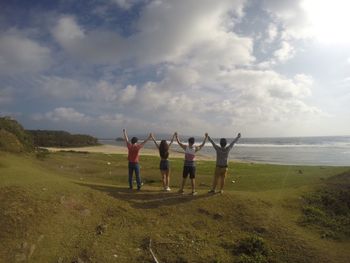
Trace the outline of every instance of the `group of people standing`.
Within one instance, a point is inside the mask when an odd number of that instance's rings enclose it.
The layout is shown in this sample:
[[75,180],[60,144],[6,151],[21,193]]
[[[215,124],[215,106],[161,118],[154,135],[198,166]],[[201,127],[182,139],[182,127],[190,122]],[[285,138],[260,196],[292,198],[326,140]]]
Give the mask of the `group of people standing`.
[[159,151],[160,158],[161,158],[159,167],[162,178],[164,191],[171,191],[170,184],[170,164],[168,159],[169,157],[169,149],[172,143],[176,140],[178,144],[183,150],[185,154],[185,157],[183,169],[182,183],[178,192],[182,194],[184,193],[184,189],[188,177],[190,177],[192,190],[191,194],[196,195],[195,185],[196,169],[195,159],[196,153],[202,149],[207,139],[211,142],[216,152],[216,165],[214,177],[211,189],[207,192],[212,193],[216,193],[216,189],[219,183],[219,193],[223,193],[223,190],[228,169],[228,156],[230,151],[241,136],[240,132],[235,139],[228,145],[225,138],[220,138],[220,145],[215,144],[211,137],[206,132],[203,141],[200,145],[196,146],[194,137],[190,137],[188,140],[188,145],[182,144],[176,131],[168,144],[166,140],[161,140],[159,145],[151,132],[142,143],[138,143],[138,138],[133,136],[130,142],[127,133],[125,129],[123,129],[124,139],[128,149],[129,188],[133,190],[133,174],[135,173],[136,178],[137,190],[141,190],[142,183],[140,175],[139,156],[140,149],[150,140],[152,139]]

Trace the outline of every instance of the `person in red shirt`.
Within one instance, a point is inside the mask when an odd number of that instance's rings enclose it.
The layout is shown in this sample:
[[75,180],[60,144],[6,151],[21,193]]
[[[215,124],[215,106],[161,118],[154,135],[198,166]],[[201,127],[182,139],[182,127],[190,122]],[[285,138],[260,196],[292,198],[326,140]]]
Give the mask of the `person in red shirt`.
[[131,142],[130,144],[125,128],[124,130],[123,128],[124,139],[126,143],[128,150],[128,158],[129,164],[128,162],[129,178],[129,188],[133,190],[133,173],[135,172],[136,179],[137,185],[137,189],[140,190],[142,182],[141,181],[140,171],[139,160],[139,152],[140,150],[151,137],[151,133],[142,143],[139,144],[137,143],[138,139],[137,137],[132,137]]

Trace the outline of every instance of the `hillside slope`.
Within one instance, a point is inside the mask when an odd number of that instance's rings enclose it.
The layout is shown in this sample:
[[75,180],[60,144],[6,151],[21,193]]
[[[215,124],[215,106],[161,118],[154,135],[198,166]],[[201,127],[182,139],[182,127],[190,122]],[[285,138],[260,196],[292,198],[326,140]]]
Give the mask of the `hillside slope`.
[[[300,193],[309,191],[311,185],[320,184],[325,180],[319,180],[346,171],[346,168],[297,167],[282,167],[266,165],[234,164],[236,184],[228,184],[224,195],[210,195],[206,192],[211,181],[214,162],[201,162],[198,179],[199,196],[182,195],[176,194],[176,186],[179,182],[182,160],[172,160],[172,182],[173,192],[166,193],[159,191],[158,158],[142,156],[142,170],[145,184],[141,192],[130,192],[126,187],[126,165],[125,156],[117,155],[62,153],[51,154],[41,161],[31,156],[19,156],[0,152],[0,244],[0,262],[153,262],[149,250],[150,238],[153,251],[160,262],[345,262],[350,256],[349,241],[336,242],[330,239],[322,239],[318,233],[298,225],[298,220],[301,215]],[[294,179],[303,168],[303,179]]]

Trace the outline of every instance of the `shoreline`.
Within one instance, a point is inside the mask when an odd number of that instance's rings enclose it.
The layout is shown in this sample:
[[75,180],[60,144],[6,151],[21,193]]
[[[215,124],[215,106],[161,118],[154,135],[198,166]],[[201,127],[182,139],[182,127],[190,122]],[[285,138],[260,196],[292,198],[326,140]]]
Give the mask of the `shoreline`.
[[[102,144],[102,145],[93,146],[75,147],[66,147],[62,148],[58,147],[40,147],[48,150],[51,152],[69,151],[84,152],[94,153],[113,154],[123,154],[127,155],[128,153],[127,147],[122,147],[122,146]],[[159,153],[157,149],[151,149],[143,147],[140,152],[140,155],[157,156],[159,156]],[[184,158],[184,154],[185,153],[169,149],[170,157],[175,158]],[[215,157],[213,157],[197,153],[196,158],[198,160],[203,160],[216,161]],[[242,162],[244,161],[239,161]]]
[[[105,144],[93,146],[75,147],[40,147],[50,151],[51,152],[67,151],[84,152],[92,153],[113,154],[122,154],[127,155],[128,151],[126,146]],[[229,162],[243,163],[250,164],[264,164],[284,166],[307,166],[330,167],[349,167],[349,165],[342,164],[318,163],[296,163],[285,161],[287,162],[279,162],[256,160],[249,159],[243,158],[242,159],[236,158],[230,158]],[[141,150],[140,155],[151,156],[159,157],[159,151],[155,148],[149,148],[143,147]],[[196,161],[216,161],[216,156],[208,155],[202,153],[204,152],[197,152],[196,157]],[[170,158],[184,159],[184,152],[177,149],[169,149]]]

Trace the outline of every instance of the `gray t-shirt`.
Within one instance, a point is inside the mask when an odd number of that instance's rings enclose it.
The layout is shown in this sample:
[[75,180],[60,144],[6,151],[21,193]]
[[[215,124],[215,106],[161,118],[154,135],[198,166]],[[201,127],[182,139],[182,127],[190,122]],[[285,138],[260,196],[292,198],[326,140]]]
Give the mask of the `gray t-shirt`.
[[230,145],[229,145],[224,148],[215,144],[215,142],[208,136],[209,141],[211,142],[213,146],[216,151],[216,165],[219,166],[223,167],[227,167],[228,163],[228,156],[230,151],[233,147],[234,144],[237,140],[232,141]]

